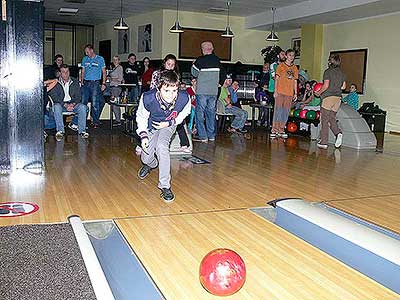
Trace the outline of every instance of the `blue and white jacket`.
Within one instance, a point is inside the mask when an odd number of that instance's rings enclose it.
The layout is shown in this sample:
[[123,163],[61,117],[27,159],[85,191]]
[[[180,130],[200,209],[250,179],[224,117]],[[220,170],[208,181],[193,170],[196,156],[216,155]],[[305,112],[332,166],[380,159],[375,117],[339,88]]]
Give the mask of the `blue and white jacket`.
[[160,92],[155,88],[145,93],[141,97],[136,115],[137,129],[137,134],[142,138],[148,138],[149,132],[157,130],[153,126],[153,122],[169,122],[170,126],[178,125],[183,122],[186,117],[191,113],[191,104],[188,93],[185,91],[179,91],[175,104],[172,109],[168,109],[161,99]]

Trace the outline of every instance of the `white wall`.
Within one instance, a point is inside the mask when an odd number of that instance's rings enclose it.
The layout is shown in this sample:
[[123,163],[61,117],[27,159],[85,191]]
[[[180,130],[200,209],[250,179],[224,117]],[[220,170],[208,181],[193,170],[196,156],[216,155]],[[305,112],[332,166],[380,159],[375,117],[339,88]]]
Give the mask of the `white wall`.
[[400,91],[399,76],[400,62],[398,58],[400,51],[400,42],[398,30],[400,27],[400,14],[393,14],[379,17],[356,21],[337,24],[324,25],[323,59],[324,65],[322,69],[326,68],[326,61],[330,51],[335,50],[342,50],[368,48],[366,84],[366,93],[360,98],[360,102],[376,102],[382,109],[387,111],[387,116],[386,131],[400,131],[400,103],[399,99]]
[[[230,17],[230,26],[235,35],[232,41],[232,57],[231,62],[235,62],[240,61],[245,64],[263,64],[263,59],[260,52],[266,45],[265,36],[266,38],[266,32],[257,30],[248,30],[244,28],[245,19],[241,17]],[[227,23],[226,15],[221,15],[180,11],[179,15],[180,23],[183,27],[224,30]],[[164,10],[163,13],[164,24],[163,31],[163,56],[169,53],[172,53],[178,55],[178,43],[179,35],[177,34],[169,33],[169,28],[174,24],[176,16],[176,12],[172,10]],[[199,45],[192,45],[195,47],[199,47]]]
[[[152,12],[133,16],[125,18],[126,23],[129,25],[130,39],[130,52],[136,53],[138,61],[144,57],[148,56],[153,59],[158,59],[162,58],[162,38],[163,18],[163,14],[162,10]],[[123,54],[118,52],[118,31],[113,29],[113,27],[117,20],[113,20],[113,21],[101,24],[95,26],[95,47],[98,47],[98,42],[104,40],[111,40],[112,48],[112,56],[118,54],[122,61],[126,61],[129,53]],[[138,26],[145,25],[147,24],[152,24],[152,52],[138,52]]]

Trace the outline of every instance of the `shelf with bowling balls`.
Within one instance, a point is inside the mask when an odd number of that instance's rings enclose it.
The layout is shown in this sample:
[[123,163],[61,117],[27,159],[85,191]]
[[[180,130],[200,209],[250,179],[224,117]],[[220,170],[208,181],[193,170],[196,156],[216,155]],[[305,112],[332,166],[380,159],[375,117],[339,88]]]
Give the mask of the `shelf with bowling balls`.
[[290,110],[289,117],[301,119],[306,120],[308,120],[312,122],[319,120],[320,116],[320,112],[318,111],[303,109],[294,109],[294,108]]
[[287,127],[287,131],[291,133],[296,133],[298,132],[300,127],[298,123],[302,122],[311,124],[312,123],[317,126],[319,122],[320,116],[320,112],[318,111],[303,109],[292,109],[289,114],[289,118],[288,122],[286,126]]

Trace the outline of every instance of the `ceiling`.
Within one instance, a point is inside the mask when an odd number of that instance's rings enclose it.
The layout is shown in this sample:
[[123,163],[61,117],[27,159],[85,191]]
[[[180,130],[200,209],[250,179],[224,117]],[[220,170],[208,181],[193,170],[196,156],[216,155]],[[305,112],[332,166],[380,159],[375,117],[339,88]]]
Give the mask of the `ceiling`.
[[[70,3],[70,1],[77,2],[81,2],[82,0],[44,0],[45,10],[45,19],[49,21],[55,21],[95,25],[119,18],[120,14],[120,0],[83,0],[86,3]],[[264,11],[268,11],[273,7],[282,7],[301,2],[305,0],[233,0],[231,6],[230,11],[231,15],[246,17]],[[176,9],[176,0],[123,0],[123,16],[129,16],[162,9]],[[205,13],[209,12],[209,8],[217,8],[226,9],[226,0],[179,0],[179,10]],[[62,17],[57,15],[57,12],[60,7],[75,8],[80,8],[77,16]],[[218,13],[227,14],[223,11]]]
[[[276,26],[278,31],[298,28],[303,24],[309,23],[326,24],[368,17],[400,11],[400,0],[232,0],[230,11],[231,15],[246,17],[246,27],[252,29],[269,30],[272,20],[271,8],[276,6]],[[120,15],[120,0],[44,0],[45,10],[45,20],[52,21],[94,25],[118,19]],[[125,17],[163,9],[176,9],[176,0],[123,0],[123,13]],[[179,0],[179,10],[206,13],[226,14],[226,0]],[[56,13],[60,7],[71,8],[79,8],[77,16],[60,16]]]

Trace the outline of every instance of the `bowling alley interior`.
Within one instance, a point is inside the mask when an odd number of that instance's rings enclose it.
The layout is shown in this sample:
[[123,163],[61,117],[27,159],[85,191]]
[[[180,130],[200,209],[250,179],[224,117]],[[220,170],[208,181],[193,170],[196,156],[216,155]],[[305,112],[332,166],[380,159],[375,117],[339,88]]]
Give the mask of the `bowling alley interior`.
[[400,0],[294,0],[214,1],[164,0],[144,1],[112,0],[1,0],[0,57],[0,300],[66,299],[95,300],[218,300],[391,300],[400,299],[400,153],[399,56]]

